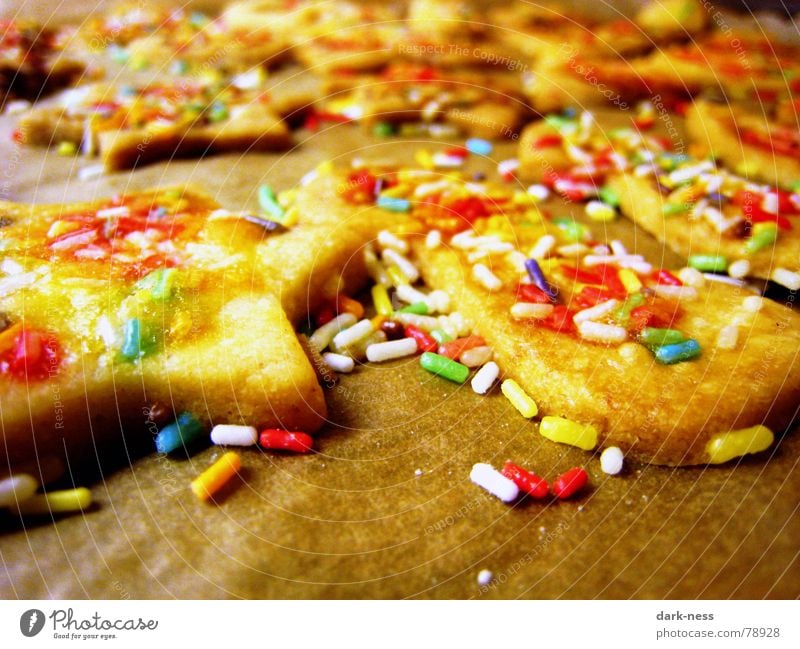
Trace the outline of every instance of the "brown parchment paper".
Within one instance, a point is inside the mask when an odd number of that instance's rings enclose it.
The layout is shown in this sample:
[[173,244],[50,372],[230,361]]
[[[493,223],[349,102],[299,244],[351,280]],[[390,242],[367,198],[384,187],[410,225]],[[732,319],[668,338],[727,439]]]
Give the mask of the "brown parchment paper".
[[[767,453],[722,467],[673,469],[629,463],[621,477],[604,476],[592,455],[541,439],[534,424],[522,418],[496,390],[486,398],[428,374],[413,360],[359,369],[327,392],[331,422],[318,434],[316,455],[282,456],[247,449],[242,452],[244,470],[214,505],[200,503],[188,489],[189,482],[222,452],[210,448],[185,461],[144,454],[69,458],[78,482],[92,484],[97,504],[83,515],[21,524],[11,516],[0,514],[0,596],[7,598],[673,598],[795,598],[800,596],[800,471],[800,435],[788,435]],[[301,145],[287,154],[248,154],[169,162],[80,182],[76,170],[90,163],[43,150],[20,148],[9,141],[14,119],[0,117],[0,192],[5,199],[38,202],[83,200],[119,191],[179,182],[195,182],[231,208],[256,207],[259,184],[288,188],[319,161],[334,158],[412,159],[414,150],[438,143],[374,139],[355,126],[339,125],[317,134],[297,134]],[[591,487],[577,500],[550,505],[525,501],[508,507],[471,484],[468,477],[473,462],[500,464],[511,458],[549,478],[577,464],[588,467]],[[627,221],[593,226],[596,236],[616,238],[668,267],[681,261]],[[514,154],[515,142],[498,146],[486,170]],[[488,589],[477,586],[476,574],[487,567],[495,577]],[[132,446],[147,447],[150,440],[132,440]]]

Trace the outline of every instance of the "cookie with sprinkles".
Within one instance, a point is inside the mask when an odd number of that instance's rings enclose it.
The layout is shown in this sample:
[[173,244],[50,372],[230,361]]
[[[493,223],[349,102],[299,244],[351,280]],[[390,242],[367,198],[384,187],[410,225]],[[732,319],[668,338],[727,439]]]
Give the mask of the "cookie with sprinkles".
[[20,118],[19,127],[22,142],[34,145],[69,145],[87,155],[100,155],[106,170],[126,169],[150,162],[180,156],[198,156],[225,151],[280,150],[291,146],[291,135],[277,110],[292,112],[296,106],[276,102],[270,93],[237,81],[237,77],[228,85],[189,81],[154,83],[143,85],[105,85],[87,86],[64,95],[57,104],[32,108]]
[[352,75],[338,81],[338,85],[348,84],[348,91],[340,93],[323,103],[327,111],[362,122],[369,130],[391,133],[408,123],[434,124],[444,122],[470,135],[499,139],[515,137],[525,118],[530,112],[521,94],[517,75],[468,69],[454,70],[426,65],[413,65],[394,62],[376,75]]
[[605,199],[618,206],[623,214],[688,260],[690,264],[705,272],[727,272],[736,280],[746,277],[768,279],[792,290],[800,289],[800,241],[797,234],[797,216],[800,212],[800,194],[756,183],[746,177],[731,172],[707,158],[699,158],[675,148],[672,138],[645,134],[629,125],[606,130],[599,129],[592,113],[585,112],[576,118],[552,117],[527,128],[520,141],[520,174],[524,179],[541,181],[570,200]]
[[203,72],[209,69],[222,70],[229,73],[240,72],[255,66],[273,66],[284,61],[290,53],[290,45],[284,32],[231,25],[222,18],[214,18],[198,11],[191,11],[181,7],[146,6],[139,2],[124,1],[100,16],[90,18],[78,32],[89,51],[104,53],[112,59],[135,70],[153,69],[180,73]]
[[[209,423],[232,423],[315,431],[327,414],[321,388],[282,306],[278,287],[283,280],[255,274],[260,246],[282,228],[276,223],[255,214],[226,212],[204,194],[180,187],[123,195],[94,203],[38,206],[5,203],[0,208],[7,226],[0,231],[3,260],[0,270],[0,310],[3,316],[0,338],[0,398],[3,436],[2,463],[14,465],[40,455],[83,452],[92,443],[121,443],[121,432],[144,434],[149,426],[168,427],[168,453],[202,436]],[[153,403],[159,403],[157,422],[148,421]]]
[[[538,431],[546,438],[590,450],[613,446],[647,462],[671,465],[718,463],[767,449],[791,421],[800,387],[800,317],[788,308],[732,286],[710,281],[694,268],[669,271],[628,250],[619,241],[599,242],[586,227],[570,219],[552,218],[538,210],[529,194],[469,178],[418,169],[362,168],[381,186],[380,194],[357,201],[345,192],[340,199],[352,205],[375,204],[409,219],[401,230],[410,250],[403,259],[384,251],[385,276],[376,270],[372,277],[399,292],[410,292],[401,286],[415,282],[414,267],[432,289],[445,292],[482,344],[491,347],[492,357],[507,381],[502,392],[525,417],[539,419]],[[470,372],[463,363],[449,363],[442,346],[435,354],[438,318],[408,316],[406,329],[423,351],[421,367],[452,381],[465,382]],[[400,284],[393,284],[391,266],[402,261]],[[476,376],[475,392],[486,393],[488,386]],[[750,380],[758,372],[764,381]]]
[[79,81],[87,69],[85,64],[65,52],[62,36],[57,30],[46,28],[30,21],[4,20],[0,22],[0,107],[4,106],[9,99],[19,99],[33,101],[43,95],[65,87]]
[[[100,442],[121,429],[129,433],[150,426],[142,410],[159,403],[158,427],[167,427],[163,437],[179,445],[184,427],[195,438],[211,424],[235,424],[314,433],[327,413],[318,380],[317,339],[301,345],[293,329],[306,324],[308,313],[329,307],[348,314],[354,302],[344,296],[360,289],[369,272],[364,253],[381,231],[392,227],[399,216],[376,207],[353,212],[350,205],[336,205],[340,192],[373,192],[366,183],[343,184],[325,164],[307,175],[300,187],[276,194],[268,185],[258,188],[259,212],[226,210],[197,190],[177,188],[127,194],[96,203],[44,206],[2,204],[2,215],[10,224],[0,231],[4,260],[0,267],[0,403],[8,460],[21,463],[34,452],[59,454],[63,438],[71,449],[80,450],[94,430]],[[54,392],[59,393],[59,409],[52,409]],[[34,417],[29,421],[28,398]]]
[[800,129],[795,125],[776,124],[772,117],[740,107],[733,107],[697,99],[686,113],[686,126],[688,134],[697,148],[696,154],[704,153],[714,157],[728,168],[753,181],[767,183],[787,189],[800,186]]

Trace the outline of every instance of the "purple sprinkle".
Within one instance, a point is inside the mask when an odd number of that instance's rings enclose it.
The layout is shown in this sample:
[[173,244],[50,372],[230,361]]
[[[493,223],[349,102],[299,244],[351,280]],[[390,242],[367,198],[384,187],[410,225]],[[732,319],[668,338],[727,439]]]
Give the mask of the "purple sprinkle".
[[277,222],[269,220],[253,214],[245,214],[243,217],[245,221],[252,223],[261,227],[268,232],[274,232],[283,229],[283,225]]
[[724,203],[727,199],[724,195],[718,192],[712,192],[708,194],[707,198],[711,201],[715,203],[720,204]]
[[383,189],[384,185],[384,179],[379,177],[376,181],[374,186],[373,195],[377,198],[381,193]]
[[558,293],[558,289],[547,282],[547,281],[537,261],[533,259],[526,259],[525,264],[526,270],[534,285],[547,294],[554,303],[557,299]]

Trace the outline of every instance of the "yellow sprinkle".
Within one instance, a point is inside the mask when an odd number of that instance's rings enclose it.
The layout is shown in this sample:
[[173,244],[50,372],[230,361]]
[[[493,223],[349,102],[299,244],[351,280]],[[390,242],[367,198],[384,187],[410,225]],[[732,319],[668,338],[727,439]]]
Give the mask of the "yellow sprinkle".
[[392,265],[387,268],[387,273],[391,281],[394,286],[398,286],[409,283],[409,280],[405,274],[395,265]]
[[394,310],[390,299],[386,287],[380,284],[375,284],[371,290],[374,307],[377,313],[383,316],[391,316]]
[[280,224],[287,228],[293,227],[298,224],[299,216],[299,211],[293,206],[289,208],[279,220]]
[[523,417],[530,418],[536,416],[538,409],[537,405],[533,399],[521,388],[517,382],[512,379],[505,379],[501,385],[501,391]]
[[374,330],[378,331],[387,319],[387,317],[383,315],[376,315],[370,319]]
[[316,171],[318,175],[328,175],[334,172],[334,165],[332,160],[326,160],[321,163],[316,167]]
[[432,169],[435,167],[432,155],[428,151],[424,149],[419,149],[415,154],[415,160],[419,165],[425,169]]
[[587,424],[581,424],[561,417],[547,416],[542,419],[540,423],[539,430],[540,434],[553,441],[570,445],[575,446],[584,450],[592,450],[597,446],[598,440],[598,431],[594,426]]
[[619,270],[618,274],[620,280],[629,294],[636,293],[640,291],[643,285],[637,276],[632,270],[625,268]]
[[296,188],[286,190],[282,191],[277,195],[278,203],[286,210],[296,199],[298,191]]
[[58,144],[57,151],[58,155],[65,156],[70,156],[75,155],[77,151],[77,147],[73,142],[67,141],[63,141]]
[[231,479],[241,469],[241,461],[239,455],[235,452],[231,451],[226,453],[194,480],[191,482],[191,488],[194,494],[200,499],[205,501],[211,497]]
[[47,237],[50,239],[56,238],[68,232],[78,229],[81,225],[79,223],[62,220],[57,220],[52,223],[47,233]]
[[54,491],[44,494],[34,495],[19,504],[17,508],[21,514],[36,514],[65,513],[83,511],[92,504],[92,495],[89,489],[81,487],[75,489]]
[[752,427],[719,434],[714,436],[705,446],[709,464],[719,464],[750,453],[756,453],[766,449],[774,442],[774,435],[770,429],[762,425]]

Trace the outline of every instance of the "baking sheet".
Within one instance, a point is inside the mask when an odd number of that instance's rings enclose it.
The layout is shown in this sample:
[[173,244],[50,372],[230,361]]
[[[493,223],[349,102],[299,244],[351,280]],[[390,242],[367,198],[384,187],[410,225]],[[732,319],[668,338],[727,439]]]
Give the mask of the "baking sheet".
[[[766,454],[721,467],[672,469],[630,463],[621,477],[606,477],[590,454],[543,440],[497,391],[485,398],[423,372],[414,360],[361,368],[327,393],[331,421],[319,434],[316,455],[282,456],[249,449],[242,452],[244,470],[216,505],[200,503],[187,488],[190,480],[221,453],[211,448],[181,462],[153,456],[70,458],[82,482],[93,481],[97,504],[84,514],[21,526],[12,516],[0,515],[0,595],[6,598],[501,598],[522,597],[545,598],[795,598],[800,596],[800,471],[800,435],[789,435]],[[193,181],[230,208],[257,207],[256,190],[262,182],[285,189],[321,160],[361,157],[411,160],[415,149],[440,143],[372,139],[357,126],[338,125],[316,134],[300,134],[306,141],[291,153],[234,155],[170,162],[81,182],[75,172],[87,162],[12,144],[13,119],[0,118],[0,192],[4,199],[39,202],[81,200],[159,184]],[[591,486],[580,499],[550,505],[526,501],[508,507],[468,482],[473,462],[502,463],[511,458],[549,478],[575,465],[588,465]],[[680,262],[648,236],[622,220],[594,230],[595,234],[619,239],[666,265]],[[478,587],[475,575],[485,567],[495,574],[489,588]],[[494,162],[514,155],[514,141],[496,148]],[[149,440],[132,440],[132,446],[148,447]],[[106,477],[92,477],[99,463]]]

